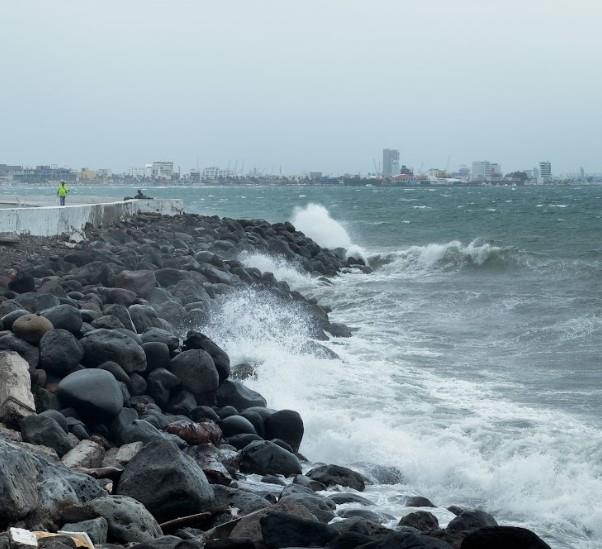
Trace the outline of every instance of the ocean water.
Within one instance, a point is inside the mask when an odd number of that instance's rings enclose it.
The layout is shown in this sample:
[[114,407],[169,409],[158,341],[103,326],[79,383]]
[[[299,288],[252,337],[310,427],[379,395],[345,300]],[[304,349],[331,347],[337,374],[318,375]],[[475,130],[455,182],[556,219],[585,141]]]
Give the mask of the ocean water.
[[[326,286],[283,258],[247,253],[240,258],[245,263],[268,271],[332,307],[332,318],[355,328],[354,337],[326,343],[341,359],[312,357],[304,344],[308,330],[306,319],[268,295],[246,289],[228,297],[205,330],[230,352],[233,360],[258,363],[258,378],[252,383],[274,407],[299,409],[305,421],[306,433],[301,451],[312,460],[357,465],[382,480],[366,490],[378,510],[398,518],[411,509],[404,507],[404,495],[425,495],[438,506],[435,512],[444,526],[453,516],[444,508],[450,504],[487,509],[502,523],[531,527],[554,548],[594,549],[602,547],[602,189],[598,187],[508,188],[232,187],[170,188],[148,188],[150,195],[183,198],[189,211],[233,217],[259,217],[274,221],[290,220],[323,246],[347,246],[353,255],[367,257],[374,269],[372,274],[348,273]],[[74,187],[78,195],[122,197],[133,190],[121,187]],[[0,188],[0,196],[28,196],[53,191],[47,187]],[[379,471],[371,463],[390,467]]]

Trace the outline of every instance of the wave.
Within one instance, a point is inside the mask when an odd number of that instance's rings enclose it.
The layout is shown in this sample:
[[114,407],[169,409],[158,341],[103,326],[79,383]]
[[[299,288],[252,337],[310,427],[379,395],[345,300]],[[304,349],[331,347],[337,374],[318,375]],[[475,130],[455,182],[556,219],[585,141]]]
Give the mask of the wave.
[[314,203],[310,203],[303,207],[295,207],[291,221],[294,226],[321,246],[329,249],[344,248],[348,257],[360,258],[366,261],[366,251],[360,246],[353,243],[349,234],[343,225],[338,221],[332,218],[328,210],[324,206]]
[[387,273],[400,272],[408,274],[416,273],[441,272],[468,270],[480,270],[503,271],[531,266],[537,264],[536,258],[513,247],[502,247],[483,242],[478,239],[466,244],[456,240],[442,244],[432,243],[422,246],[413,246],[387,255],[383,255],[370,258],[371,266],[384,268]]
[[271,272],[280,281],[284,281],[288,283],[290,287],[296,290],[305,289],[315,285],[315,281],[302,267],[291,262],[284,257],[244,251],[237,257],[245,266],[256,268],[263,272]]

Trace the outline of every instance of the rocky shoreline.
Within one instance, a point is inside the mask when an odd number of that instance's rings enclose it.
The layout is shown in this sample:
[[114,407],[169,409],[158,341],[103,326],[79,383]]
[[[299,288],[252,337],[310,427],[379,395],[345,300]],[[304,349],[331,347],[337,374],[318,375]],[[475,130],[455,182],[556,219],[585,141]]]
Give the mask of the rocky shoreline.
[[[246,267],[236,259],[245,251],[285,257],[316,277],[333,277],[348,268],[367,269],[360,260],[346,259],[344,250],[324,250],[289,224],[190,215],[171,217],[143,214],[110,227],[87,230],[85,241],[30,239],[0,249],[0,529],[0,547],[75,548],[74,532],[86,532],[94,546],[175,549],[239,549],[296,547],[434,549],[535,549],[549,547],[531,531],[497,524],[492,516],[481,510],[449,508],[456,516],[444,529],[427,509],[433,505],[425,498],[408,498],[406,504],[416,510],[400,518],[394,529],[383,526],[391,521],[360,494],[373,479],[337,464],[313,464],[299,452],[304,432],[303,420],[295,410],[272,410],[264,397],[244,385],[244,378],[254,375],[253,364],[233,364],[218,344],[199,331],[213,313],[215,302],[237,288],[256,287],[292,304],[312,320],[310,348],[327,356],[332,352],[318,341],[351,336],[350,328],[330,321],[327,308],[295,291],[269,273]],[[40,532],[66,532],[47,538]]]

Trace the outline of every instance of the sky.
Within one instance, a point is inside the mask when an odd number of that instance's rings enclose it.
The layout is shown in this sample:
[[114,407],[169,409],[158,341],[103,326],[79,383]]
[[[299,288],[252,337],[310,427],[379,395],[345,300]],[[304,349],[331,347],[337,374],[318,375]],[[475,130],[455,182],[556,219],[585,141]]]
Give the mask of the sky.
[[383,147],[400,149],[401,162],[416,169],[451,168],[477,160],[499,161],[504,171],[534,168],[540,160],[551,160],[554,173],[602,171],[602,72],[600,64],[602,3],[597,0],[256,0],[4,0],[0,6],[0,163],[32,165],[40,164],[125,170],[157,160],[172,160],[184,171],[208,166],[289,173],[313,171],[366,174],[379,164]]

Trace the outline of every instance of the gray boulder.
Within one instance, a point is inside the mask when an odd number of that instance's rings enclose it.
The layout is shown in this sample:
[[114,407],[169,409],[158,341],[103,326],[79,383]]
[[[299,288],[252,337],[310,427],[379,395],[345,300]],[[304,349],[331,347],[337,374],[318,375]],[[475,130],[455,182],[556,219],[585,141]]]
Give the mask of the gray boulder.
[[362,491],[365,489],[366,479],[360,474],[348,468],[331,464],[317,467],[309,471],[306,476],[327,486],[339,485],[352,488],[358,491]]
[[74,334],[78,334],[82,326],[82,319],[79,310],[72,306],[67,304],[62,304],[51,308],[43,310],[40,314],[51,322],[54,328],[66,330]]
[[80,362],[85,354],[81,344],[71,332],[64,329],[54,329],[45,333],[39,343],[40,355],[40,367],[48,372],[55,374],[59,376],[64,376],[71,372]]
[[146,356],[142,347],[131,337],[115,330],[101,329],[97,329],[87,333],[81,340],[84,350],[84,364],[93,367],[97,366],[108,361],[114,361],[124,368],[127,373],[138,372],[143,372],[146,368]]
[[200,403],[210,403],[214,400],[214,396],[219,384],[219,376],[214,364],[213,360],[207,352],[197,349],[193,349],[181,353],[171,360],[170,365],[170,369],[181,381],[183,387],[194,395]]
[[21,433],[24,441],[33,444],[43,445],[55,450],[59,456],[63,456],[75,446],[72,440],[56,420],[48,416],[36,415],[31,415],[24,418],[21,424]]
[[237,410],[242,411],[252,407],[265,407],[267,403],[264,397],[258,393],[244,386],[240,381],[230,380],[225,380],[220,386],[217,392],[217,402],[219,406],[234,406]]
[[120,385],[112,374],[105,370],[99,369],[84,369],[72,373],[67,376],[58,384],[58,397],[63,404],[74,408],[83,415],[94,418],[107,419],[118,415],[124,404],[123,394]]
[[96,518],[74,523],[68,523],[64,524],[61,530],[67,532],[83,532],[87,533],[93,543],[97,545],[106,543],[108,531],[108,521],[103,517]]
[[133,292],[142,297],[147,297],[152,291],[156,284],[156,279],[154,271],[150,270],[144,270],[132,271],[124,270],[116,275],[113,281],[113,285],[118,288],[122,288]]
[[281,474],[285,476],[289,476],[301,473],[301,466],[297,457],[291,453],[272,442],[268,441],[253,441],[242,449],[241,454],[241,471],[246,472],[264,475],[269,474]]

